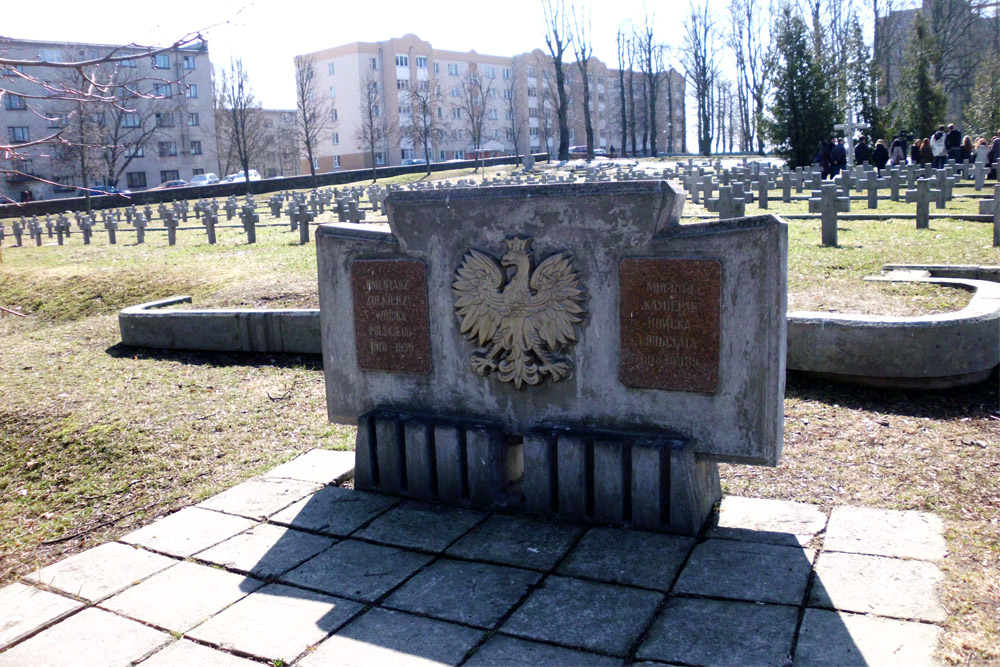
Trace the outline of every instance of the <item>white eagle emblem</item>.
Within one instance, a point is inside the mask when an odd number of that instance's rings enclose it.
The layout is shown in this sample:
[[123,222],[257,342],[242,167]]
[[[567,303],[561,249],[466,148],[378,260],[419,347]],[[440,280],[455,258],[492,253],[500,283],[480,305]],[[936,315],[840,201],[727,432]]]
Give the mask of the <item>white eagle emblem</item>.
[[[574,324],[581,322],[587,314],[583,307],[585,294],[579,283],[579,274],[570,255],[564,251],[549,256],[534,270],[530,236],[507,239],[507,251],[499,262],[489,254],[473,249],[467,252],[456,272],[452,288],[456,298],[455,307],[462,334],[482,348],[472,354],[471,369],[482,377],[498,370],[500,381],[513,383],[518,390],[524,385],[538,385],[546,374],[555,382],[567,377],[573,369],[572,361],[556,354],[564,348],[576,343]],[[508,276],[508,267],[514,267],[514,276]]]

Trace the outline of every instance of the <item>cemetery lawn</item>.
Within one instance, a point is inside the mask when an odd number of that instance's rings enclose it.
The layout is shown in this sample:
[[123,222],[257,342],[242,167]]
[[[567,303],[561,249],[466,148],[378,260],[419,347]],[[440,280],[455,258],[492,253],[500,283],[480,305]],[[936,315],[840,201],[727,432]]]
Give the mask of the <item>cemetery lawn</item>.
[[[247,246],[239,229],[219,228],[219,245],[208,246],[203,230],[180,230],[178,246],[168,248],[164,232],[150,232],[142,247],[125,231],[118,246],[108,246],[104,233],[86,248],[75,230],[67,245],[2,249],[0,304],[29,316],[0,318],[0,585],[71,554],[109,540],[257,474],[314,447],[352,449],[354,428],[327,424],[321,361],[313,356],[223,355],[139,350],[120,346],[116,313],[125,306],[177,294],[191,294],[194,307],[316,307],[316,246],[300,247],[284,219],[281,227],[258,227],[258,244]],[[1000,661],[1000,419],[996,378],[974,388],[952,392],[904,393],[836,386],[792,375],[787,383],[784,455],[777,469],[723,466],[726,493],[816,503],[825,509],[846,504],[933,512],[945,520],[949,550],[943,599],[949,613],[941,656],[952,663]],[[932,219],[930,230],[915,231],[912,221],[841,221],[840,248],[819,248],[819,221],[792,220],[790,224],[789,309],[930,312],[960,308],[969,297],[959,290],[861,283],[885,263],[997,264],[989,224]],[[261,223],[273,222],[262,205]]]

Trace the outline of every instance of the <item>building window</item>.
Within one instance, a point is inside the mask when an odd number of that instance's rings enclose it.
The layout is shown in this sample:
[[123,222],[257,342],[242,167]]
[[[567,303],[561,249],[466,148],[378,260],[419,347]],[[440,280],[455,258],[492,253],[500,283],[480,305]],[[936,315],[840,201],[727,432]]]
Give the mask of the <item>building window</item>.
[[416,56],[416,64],[417,68],[422,69],[427,69],[428,60],[426,56]]
[[174,127],[174,113],[155,113],[155,123],[157,127]]
[[336,108],[332,108],[330,112],[330,117],[331,121],[336,122],[338,119],[338,113]]
[[12,143],[24,143],[30,141],[29,126],[8,126],[8,140]]
[[535,118],[539,116],[537,107],[529,107],[528,112],[529,118]]
[[5,104],[5,109],[10,110],[23,110],[27,109],[27,106],[25,98],[19,95],[8,93],[4,96]]
[[598,75],[597,80],[597,81],[599,85],[603,85],[605,82],[604,76],[602,75]]
[[144,157],[144,149],[142,144],[134,144],[126,147],[126,157],[135,158],[139,158]]
[[140,127],[140,118],[138,113],[132,112],[127,112],[122,115],[122,127],[129,128],[133,128]]
[[495,78],[495,67],[489,66],[485,68],[486,77],[491,79]]
[[461,91],[460,87],[456,86],[455,86],[451,88],[450,93],[451,96],[456,98],[461,96]]
[[192,175],[197,175],[204,174],[205,172],[203,168],[194,168],[192,171]]
[[405,103],[401,103],[398,107],[398,115],[411,115],[411,107]]
[[399,67],[408,67],[408,55],[396,55],[396,65]]
[[412,159],[414,158],[414,150],[411,148],[403,148],[401,151],[401,156],[403,160]]
[[451,117],[455,119],[457,119],[461,118],[461,109],[457,107],[453,107],[451,110]]
[[369,60],[370,65],[370,69],[376,71],[378,70],[378,59],[375,57],[371,57]]
[[381,116],[381,109],[379,105],[375,105],[373,108],[372,113],[373,117],[377,117],[376,118]]
[[282,121],[286,123],[290,123],[293,122],[294,118],[292,113],[289,113],[285,112],[287,113],[282,113],[281,117]]
[[129,172],[126,174],[127,178],[127,186],[130,188],[145,188],[147,185],[145,172]]
[[334,131],[331,135],[331,140],[333,145],[339,145],[339,133],[335,132]]
[[512,70],[509,68],[504,68],[502,71],[502,75],[504,80],[510,80],[512,77]]
[[160,157],[177,156],[177,150],[176,143],[171,141],[162,141],[158,143],[158,152]]
[[433,67],[435,75],[440,73],[440,68],[439,63],[434,62],[434,67]]
[[439,154],[439,161],[443,161],[442,162],[446,160],[446,151],[440,149]]
[[376,166],[385,165],[386,156],[384,151],[377,151],[375,154],[375,160]]
[[137,63],[135,59],[127,59],[119,62],[120,67],[137,68]]
[[514,136],[513,138],[514,133],[512,128],[506,128],[505,131],[505,135],[507,140],[513,140]]
[[491,120],[496,120],[498,117],[497,110],[494,108],[490,108],[488,111],[488,118]]
[[153,92],[155,96],[162,97],[171,97],[172,92],[170,84],[154,83],[153,86]]
[[187,98],[193,99],[198,97],[198,92],[197,85],[189,84],[187,86],[185,94]]
[[173,180],[179,180],[179,170],[162,170],[160,173],[161,183]]
[[512,89],[508,88],[505,88],[504,91],[503,97],[507,100],[513,99],[513,93]]
[[397,90],[408,90],[409,86],[409,79],[397,79],[396,86]]
[[335,155],[332,159],[333,159],[333,167],[336,168],[340,168],[341,166],[340,156]]
[[442,118],[443,116],[443,110],[441,107],[437,107],[437,117]]
[[48,119],[48,127],[53,128],[60,128],[68,126],[68,115],[64,112],[54,112]]
[[318,158],[313,158],[311,164],[313,169],[315,170],[319,168]]
[[332,76],[335,75],[335,63],[331,62],[332,63],[328,63],[328,75]]
[[190,153],[193,155],[202,155],[202,142],[199,140],[192,140],[190,143]]
[[492,88],[489,88],[487,92],[487,97],[490,98],[496,98],[496,89]]
[[199,113],[188,113],[188,126],[199,126],[200,122]]
[[165,53],[161,53],[154,56],[154,69],[170,69],[170,64],[169,55]]
[[535,127],[531,127],[529,130],[530,136],[534,137],[539,136],[539,128]]
[[183,58],[183,65],[185,70],[195,70],[195,56],[185,55]]
[[527,96],[530,98],[536,97],[536,88],[530,87],[527,90]]
[[464,149],[457,149],[454,151],[454,155],[455,159],[465,159],[465,154]]
[[459,76],[459,65],[451,62],[448,66],[448,74],[452,76]]
[[527,77],[532,77],[532,78],[536,77],[536,71],[534,67],[529,65],[526,69],[526,73]]
[[513,115],[512,110],[509,109],[505,110],[505,120],[513,120]]
[[335,98],[336,96],[336,86],[332,84],[329,88],[329,97],[331,98]]

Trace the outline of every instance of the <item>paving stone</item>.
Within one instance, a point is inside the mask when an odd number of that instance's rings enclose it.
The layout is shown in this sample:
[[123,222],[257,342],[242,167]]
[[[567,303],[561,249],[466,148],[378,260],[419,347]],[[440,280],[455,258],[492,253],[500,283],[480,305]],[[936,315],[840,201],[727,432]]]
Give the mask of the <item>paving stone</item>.
[[809,577],[814,551],[800,548],[741,541],[711,539],[697,546],[677,581],[675,592],[750,601],[797,605],[801,603]]
[[284,509],[293,503],[319,490],[321,486],[315,483],[289,479],[261,477],[244,482],[200,503],[198,507],[244,516],[253,519],[264,519]]
[[191,637],[208,642],[226,649],[234,650],[274,661],[281,660],[287,664],[312,645],[318,643],[364,609],[361,604],[317,593],[278,584],[271,584],[246,597],[188,633]]
[[820,556],[816,569],[816,576],[809,602],[810,606],[928,621],[944,621],[948,617],[937,596],[936,587],[945,578],[936,564],[917,560],[902,560],[875,556],[825,552]]
[[533,639],[623,656],[645,627],[664,596],[658,593],[563,577],[550,576],[543,583],[542,587],[532,593],[501,628],[502,632]]
[[466,667],[495,667],[499,665],[506,667],[534,667],[538,665],[593,667],[618,667],[622,662],[618,659],[525,640],[501,635],[496,635],[485,643],[465,664]]
[[798,617],[798,607],[700,599],[671,598],[663,614],[653,625],[648,638],[638,650],[637,658],[692,664],[732,665],[780,665],[786,663],[789,657]]
[[0,649],[83,606],[83,604],[63,596],[19,583],[14,583],[0,589],[0,644]]
[[20,667],[33,666],[56,667],[75,667],[94,665],[105,667],[127,666],[140,659],[172,638],[167,634],[99,609],[86,609],[0,654],[0,667]]
[[399,502],[398,498],[351,489],[328,486],[271,517],[271,521],[298,528],[339,536],[347,536],[388,508]]
[[266,524],[256,526],[216,546],[197,554],[197,558],[247,573],[262,579],[271,579],[292,569],[334,544],[332,539],[281,527]]
[[436,552],[443,551],[454,541],[475,526],[485,515],[477,512],[450,507],[413,502],[405,502],[391,509],[377,518],[365,528],[358,532],[356,536],[390,544]]
[[902,558],[912,558],[935,561],[943,559],[948,551],[943,535],[941,519],[933,514],[913,511],[901,511],[856,507],[838,507],[833,510],[824,540],[824,551],[837,551]]
[[121,538],[122,542],[139,545],[161,552],[185,558],[227,539],[255,525],[251,520],[193,507],[188,507],[170,515]]
[[439,618],[487,628],[491,627],[521,599],[530,587],[538,581],[542,575],[532,571],[488,564],[449,560],[439,560],[421,571],[385,600],[382,605]]
[[371,610],[322,643],[300,662],[303,667],[314,667],[330,665],[386,667],[390,666],[417,665],[456,665],[471,648],[477,644],[484,632],[440,621],[377,608]]
[[354,451],[343,451],[323,449],[313,449],[267,472],[263,477],[289,478],[326,485],[334,482],[338,482],[351,477],[354,469],[355,457]]
[[707,537],[734,539],[790,546],[804,546],[823,530],[827,523],[827,516],[813,505],[788,501],[726,496],[722,502],[716,524],[708,532]]
[[871,665],[907,667],[938,665],[933,656],[943,629],[935,625],[814,609],[806,609],[797,644],[794,661],[796,665]]
[[592,528],[581,540],[557,570],[560,574],[581,576],[606,581],[640,586],[664,591],[668,590],[688,553],[695,543],[693,538],[640,531],[608,528]]
[[557,564],[584,529],[580,526],[563,523],[539,521],[531,518],[500,515],[493,515],[477,526],[447,550],[447,554],[469,559],[480,560],[547,571]]
[[368,544],[354,540],[344,540],[281,577],[282,581],[357,600],[373,601],[380,597],[432,560],[431,556],[384,546]]
[[201,667],[259,667],[259,663],[235,656],[226,652],[214,649],[182,639],[168,646],[141,663],[141,667],[176,667],[180,665],[185,665]]
[[26,580],[42,583],[51,588],[57,589],[87,600],[95,601],[118,592],[142,579],[176,564],[177,560],[132,546],[119,543],[107,543],[72,556],[26,576]]
[[101,603],[102,607],[175,632],[185,632],[239,599],[260,587],[262,582],[218,569],[188,562],[183,562]]

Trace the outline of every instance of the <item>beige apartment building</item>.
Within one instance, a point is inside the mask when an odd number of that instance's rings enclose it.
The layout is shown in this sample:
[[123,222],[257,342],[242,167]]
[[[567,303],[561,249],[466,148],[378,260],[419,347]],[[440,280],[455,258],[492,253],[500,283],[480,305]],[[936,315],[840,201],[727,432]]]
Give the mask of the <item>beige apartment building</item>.
[[[24,61],[77,62],[115,56],[135,56],[85,68],[89,78],[110,86],[108,99],[80,102],[57,90],[61,87],[81,89],[70,69],[27,64],[14,69],[0,69],[0,86],[5,101],[0,109],[0,144],[12,148],[0,154],[0,171],[4,196],[18,201],[27,190],[34,199],[74,196],[78,185],[115,185],[121,189],[141,190],[217,169],[215,122],[212,104],[211,64],[206,42],[149,55],[148,50],[110,44],[66,43],[0,38],[0,51],[5,57]],[[60,146],[59,139],[70,142]]]
[[[331,135],[315,149],[317,171],[366,168],[373,166],[366,142],[360,138],[373,115],[393,131],[377,144],[375,166],[402,164],[406,160],[425,158],[421,137],[429,136],[429,158],[435,162],[474,157],[477,150],[488,157],[529,152],[557,152],[559,139],[555,114],[554,77],[551,59],[540,50],[514,56],[498,56],[434,49],[430,43],[410,34],[380,42],[356,42],[300,56],[313,59],[321,93],[329,97],[333,125]],[[596,59],[590,59],[591,103],[595,147],[620,151],[619,73]],[[664,77],[658,108],[658,151],[665,151],[668,144],[677,152],[684,152],[684,78],[672,69]],[[582,101],[582,80],[576,63],[566,63],[570,109],[570,145],[585,144]],[[481,101],[481,140],[477,148],[470,122],[470,90]],[[367,90],[376,92],[373,105]]]

